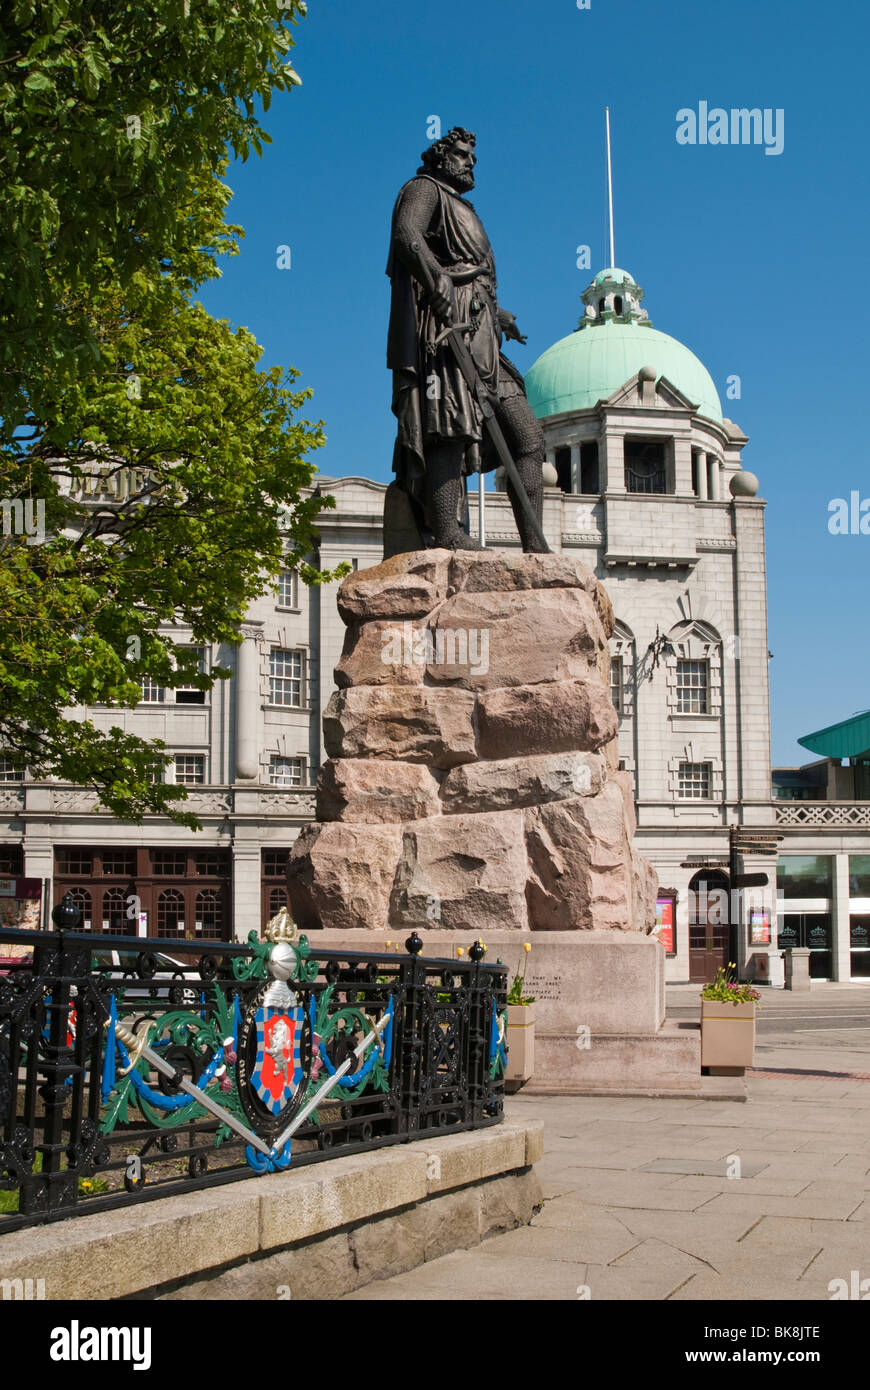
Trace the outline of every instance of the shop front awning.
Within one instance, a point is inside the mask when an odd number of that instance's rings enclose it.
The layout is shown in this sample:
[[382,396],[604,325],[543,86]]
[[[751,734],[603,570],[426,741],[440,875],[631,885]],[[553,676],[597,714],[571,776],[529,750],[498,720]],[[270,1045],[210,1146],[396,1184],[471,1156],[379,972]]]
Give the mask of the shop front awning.
[[823,757],[835,760],[870,757],[870,710],[866,710],[846,720],[798,739],[799,745]]

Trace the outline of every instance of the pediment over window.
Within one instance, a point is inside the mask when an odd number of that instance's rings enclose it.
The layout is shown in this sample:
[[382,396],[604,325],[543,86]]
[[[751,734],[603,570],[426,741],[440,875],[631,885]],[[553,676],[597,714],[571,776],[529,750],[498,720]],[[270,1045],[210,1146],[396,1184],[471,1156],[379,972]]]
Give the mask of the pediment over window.
[[641,373],[637,373],[627,381],[605,401],[606,406],[650,407],[694,413],[697,406],[663,376],[654,381],[643,377]]

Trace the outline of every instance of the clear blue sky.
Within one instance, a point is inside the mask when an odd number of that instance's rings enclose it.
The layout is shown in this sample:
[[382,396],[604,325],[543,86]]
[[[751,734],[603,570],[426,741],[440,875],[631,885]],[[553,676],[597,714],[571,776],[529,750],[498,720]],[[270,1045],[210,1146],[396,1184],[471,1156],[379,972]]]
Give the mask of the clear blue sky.
[[[751,436],[743,460],[760,478],[766,511],[774,762],[809,761],[795,738],[870,706],[870,648],[866,636],[870,536],[828,534],[828,501],[856,490],[870,498],[866,421],[868,394],[867,309],[868,134],[866,58],[870,28],[865,0],[734,0],[723,6],[688,0],[595,0],[583,11],[571,0],[469,0],[458,6],[409,0],[310,0],[309,17],[297,26],[294,62],[304,86],[275,101],[265,120],[274,142],[261,159],[231,167],[231,218],[247,229],[243,249],[202,297],[211,312],[249,327],[264,347],[264,364],[293,364],[315,393],[308,415],[324,419],[329,443],[316,457],[322,472],[389,480],[394,429],[384,357],[389,291],[384,273],[392,199],[419,162],[430,114],[477,131],[476,203],[495,247],[501,303],[516,313],[529,345],[510,349],[521,371],[576,324],[589,274],[576,268],[575,246],[591,244],[593,271],[605,265],[603,107],[612,106],[617,261],[640,280],[654,326],[688,344],[708,366],[729,415]],[[677,145],[675,112],[703,101],[712,106],[784,108],[784,151],[767,156],[762,146]],[[725,401],[725,378],[736,372],[742,379],[742,400]],[[276,269],[276,247],[291,246],[292,269]]]

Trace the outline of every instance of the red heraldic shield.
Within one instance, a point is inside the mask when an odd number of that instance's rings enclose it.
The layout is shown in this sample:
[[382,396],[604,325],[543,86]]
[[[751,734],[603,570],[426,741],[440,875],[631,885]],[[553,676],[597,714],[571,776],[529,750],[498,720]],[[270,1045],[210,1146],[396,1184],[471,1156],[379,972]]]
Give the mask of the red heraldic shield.
[[285,1011],[259,1008],[256,1015],[257,1051],[256,1062],[251,1075],[251,1084],[260,1101],[276,1117],[290,1101],[303,1079],[300,1050],[305,1011],[299,1007]]

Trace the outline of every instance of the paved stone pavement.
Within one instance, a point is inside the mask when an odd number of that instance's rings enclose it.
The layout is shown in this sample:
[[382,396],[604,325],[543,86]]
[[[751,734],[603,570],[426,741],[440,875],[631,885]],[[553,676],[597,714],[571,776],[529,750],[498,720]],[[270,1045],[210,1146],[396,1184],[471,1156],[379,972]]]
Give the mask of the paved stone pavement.
[[[833,1279],[870,1278],[870,991],[866,986],[821,985],[805,996],[766,995],[763,1026],[745,1103],[671,1099],[517,1096],[508,1102],[508,1114],[545,1120],[545,1156],[537,1166],[546,1200],[532,1224],[346,1295],[354,1300],[687,1300],[764,1299],[830,1300]],[[675,1011],[698,994],[695,988],[668,992]]]

